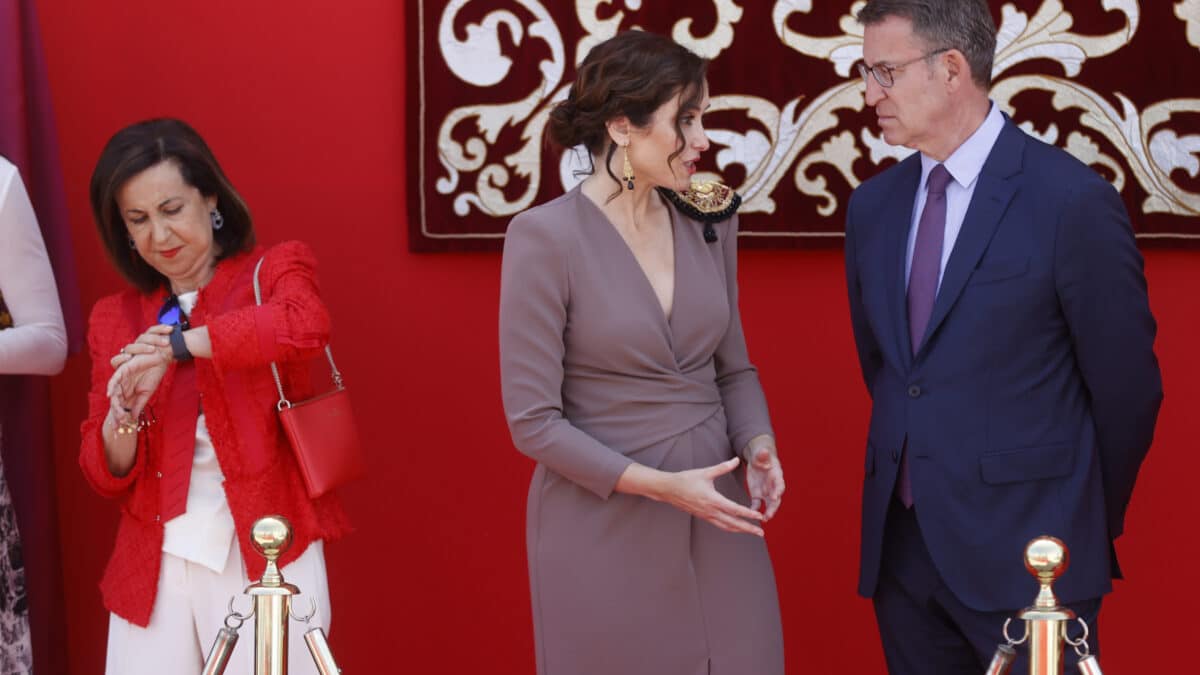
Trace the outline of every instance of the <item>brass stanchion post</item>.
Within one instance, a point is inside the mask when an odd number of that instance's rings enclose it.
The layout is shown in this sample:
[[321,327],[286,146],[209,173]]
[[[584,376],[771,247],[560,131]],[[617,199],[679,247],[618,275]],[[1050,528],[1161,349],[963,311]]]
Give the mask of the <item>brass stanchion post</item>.
[[1059,606],[1051,585],[1065,572],[1069,565],[1069,552],[1061,541],[1052,537],[1039,537],[1028,544],[1025,553],[1025,567],[1037,579],[1040,587],[1034,606],[1023,611],[1018,615],[1029,625],[1030,659],[1029,675],[1062,675],[1064,639],[1066,623],[1076,618],[1074,612]]
[[287,675],[288,643],[288,625],[292,596],[301,593],[297,587],[284,581],[276,561],[290,546],[292,538],[290,525],[282,516],[270,516],[259,519],[253,526],[251,536],[255,549],[268,561],[262,579],[246,588],[246,592],[254,600],[255,628],[254,659],[256,675]]
[[[1060,606],[1053,590],[1053,584],[1069,567],[1069,551],[1063,542],[1054,537],[1044,536],[1030,541],[1025,550],[1025,568],[1038,580],[1039,590],[1034,605],[1020,612],[1019,617],[1025,623],[1025,633],[1021,639],[1015,640],[1008,634],[1009,620],[1004,624],[1004,634],[1007,644],[1000,644],[986,675],[1007,675],[1016,656],[1015,647],[1027,642],[1029,646],[1029,675],[1063,675],[1065,645],[1073,647],[1079,656],[1078,669],[1084,675],[1102,675],[1097,660],[1089,654],[1087,624],[1070,609]],[[1084,632],[1080,638],[1073,640],[1067,635],[1067,626],[1076,619],[1081,625]]]
[[[263,578],[247,587],[245,593],[251,596],[253,604],[251,613],[243,616],[235,611],[231,600],[225,627],[219,631],[202,671],[204,675],[223,675],[238,638],[237,632],[245,620],[255,617],[254,675],[288,675],[288,623],[290,617],[307,623],[317,611],[314,603],[311,613],[304,617],[292,617],[291,598],[301,592],[297,586],[285,582],[276,562],[290,545],[292,540],[290,524],[281,516],[268,516],[257,520],[250,531],[254,547],[267,561]],[[305,634],[304,640],[321,675],[336,675],[341,672],[334,659],[323,630],[315,626]]]

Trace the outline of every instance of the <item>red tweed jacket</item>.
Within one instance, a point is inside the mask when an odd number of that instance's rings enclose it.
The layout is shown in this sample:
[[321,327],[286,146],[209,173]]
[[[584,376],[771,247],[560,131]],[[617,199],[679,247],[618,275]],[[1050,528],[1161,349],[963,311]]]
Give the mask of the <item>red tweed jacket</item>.
[[[289,241],[266,250],[262,248],[221,261],[211,282],[201,290],[190,318],[192,327],[207,326],[212,344],[212,359],[196,359],[196,379],[212,441],[225,481],[225,493],[234,521],[241,553],[252,579],[261,578],[266,561],[253,550],[248,533],[255,519],[268,514],[283,514],[293,526],[293,544],[280,561],[281,566],[298,557],[312,541],[335,539],[349,530],[348,522],[335,496],[308,499],[294,456],[278,422],[275,405],[278,398],[268,364],[277,361],[289,400],[303,400],[313,394],[307,361],[319,355],[329,336],[330,319],[317,290],[314,255],[305,244]],[[121,500],[121,514],[115,545],[100,583],[105,608],[139,626],[148,625],[156,595],[163,539],[158,481],[164,452],[161,421],[139,434],[136,463],[125,477],[115,477],[108,469],[100,430],[110,405],[104,391],[112,372],[110,358],[155,322],[167,292],[139,295],[133,289],[98,300],[90,315],[88,339],[93,368],[88,417],[83,423],[80,463],[84,475],[99,494]],[[175,366],[171,366],[147,408],[161,413],[173,382]],[[266,253],[260,275],[265,305],[255,306],[252,284],[253,267]],[[131,325],[131,296],[135,297],[141,314],[139,325]]]

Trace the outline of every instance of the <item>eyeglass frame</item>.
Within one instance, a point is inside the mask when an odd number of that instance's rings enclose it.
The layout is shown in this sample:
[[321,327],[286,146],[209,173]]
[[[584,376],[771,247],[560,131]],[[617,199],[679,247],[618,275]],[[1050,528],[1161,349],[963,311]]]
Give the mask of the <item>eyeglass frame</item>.
[[[856,64],[857,70],[865,83],[869,73],[882,88],[889,89],[895,85],[895,72],[915,63],[949,51],[954,48],[948,47],[931,51],[908,61],[898,64],[879,63],[874,66],[868,66],[863,60]],[[885,83],[881,77],[880,72],[886,73],[890,83]]]

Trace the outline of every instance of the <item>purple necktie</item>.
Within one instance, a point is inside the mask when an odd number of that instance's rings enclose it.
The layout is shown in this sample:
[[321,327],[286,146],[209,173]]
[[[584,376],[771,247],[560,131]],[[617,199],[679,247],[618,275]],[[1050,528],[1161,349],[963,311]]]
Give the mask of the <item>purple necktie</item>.
[[[930,173],[927,182],[928,195],[919,221],[910,270],[907,300],[911,347],[914,355],[918,352],[930,318],[937,293],[942,259],[946,217],[946,189],[951,177],[944,164],[937,164]],[[907,442],[901,456],[896,492],[904,506],[911,509],[913,501],[909,472]]]

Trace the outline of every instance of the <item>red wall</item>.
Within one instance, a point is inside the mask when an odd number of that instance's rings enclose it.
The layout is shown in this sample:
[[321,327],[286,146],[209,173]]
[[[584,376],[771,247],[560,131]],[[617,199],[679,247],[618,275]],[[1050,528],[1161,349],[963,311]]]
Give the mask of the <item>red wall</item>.
[[[169,3],[153,0],[100,3],[41,0],[39,6],[60,130],[68,196],[85,307],[121,286],[98,247],[87,205],[86,184],[102,143],[119,127],[142,118],[167,114],[187,119],[204,134],[254,211],[261,241],[304,238],[321,257],[323,288],[335,319],[334,345],[349,382],[373,464],[371,476],[344,494],[358,531],[328,549],[334,607],[332,643],[345,672],[532,673],[533,659],[523,540],[524,500],[531,464],[511,449],[500,406],[495,335],[499,255],[407,253],[404,115],[417,102],[406,95],[402,4],[393,0]],[[839,251],[752,252],[742,253],[742,301],[746,330],[771,403],[790,485],[784,508],[767,535],[777,568],[791,672],[879,673],[883,670],[870,605],[855,596],[858,501],[867,408],[849,334]],[[1121,549],[1129,581],[1119,585],[1105,611],[1105,670],[1130,673],[1171,671],[1200,622],[1175,594],[1196,569],[1200,502],[1187,494],[1197,469],[1194,410],[1200,402],[1195,252],[1146,252],[1167,394],[1156,445],[1142,475]],[[55,383],[56,455],[70,629],[62,642],[71,652],[72,673],[92,675],[102,670],[106,619],[95,588],[114,535],[116,506],[87,491],[75,460],[88,376],[87,356],[75,356]]]

